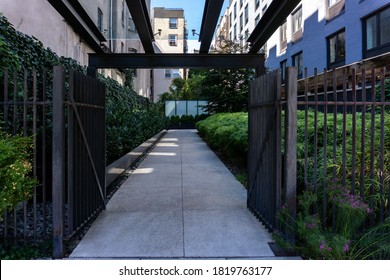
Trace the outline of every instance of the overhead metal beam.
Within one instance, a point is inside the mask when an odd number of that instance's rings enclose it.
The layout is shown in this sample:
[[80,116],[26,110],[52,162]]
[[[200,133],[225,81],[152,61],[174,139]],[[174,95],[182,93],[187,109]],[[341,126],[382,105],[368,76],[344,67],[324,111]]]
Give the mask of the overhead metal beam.
[[146,5],[145,0],[126,0],[128,7],[136,28],[142,44],[146,53],[154,53],[153,45],[154,37],[148,10]]
[[249,53],[253,54],[258,52],[264,45],[267,41],[279,27],[294,9],[302,0],[273,0],[258,24],[257,25],[250,36],[247,41],[251,43],[251,47]]
[[209,52],[210,47],[213,36],[217,25],[224,1],[225,0],[206,0],[204,10],[199,38],[199,40],[201,43],[199,52],[202,54],[205,54]]
[[89,67],[92,68],[144,68],[148,69],[157,68],[251,68],[262,69],[264,66],[264,55],[254,54],[173,54],[144,54],[89,54]]
[[76,0],[47,0],[57,11],[72,27],[93,50],[98,53],[105,53],[100,44],[102,42],[106,42],[106,39],[103,35],[99,30],[96,25],[86,12],[81,4]]

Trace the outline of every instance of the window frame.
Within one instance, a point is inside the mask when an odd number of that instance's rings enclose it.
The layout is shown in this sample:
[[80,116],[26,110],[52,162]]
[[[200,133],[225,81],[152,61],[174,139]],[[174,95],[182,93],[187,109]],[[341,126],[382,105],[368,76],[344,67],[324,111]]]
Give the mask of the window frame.
[[249,20],[249,7],[247,3],[244,10],[244,19],[245,25],[248,24]]
[[[300,51],[291,56],[292,60],[292,66],[297,67],[298,73],[298,79],[302,79],[303,77],[303,51]],[[296,59],[294,58],[298,57],[299,56],[301,57],[298,62],[298,66],[296,63]]]
[[287,59],[284,60],[283,59],[280,63],[281,75],[282,84],[284,84],[286,79],[286,73],[287,63]]
[[98,11],[97,26],[100,32],[103,32],[103,14],[102,10],[98,7]]
[[345,0],[334,0],[336,1],[332,4],[330,4],[330,1],[332,0],[325,0],[326,16],[326,20],[331,20],[334,18],[335,18],[344,12],[345,2]]
[[257,10],[260,6],[260,0],[255,0],[255,10]]
[[243,31],[244,19],[243,20],[244,15],[245,14],[241,13],[239,21],[240,25],[240,28],[239,29],[241,33]]
[[[169,20],[169,29],[178,29],[178,18],[176,17],[170,17]],[[175,23],[174,23],[170,21],[175,20]]]
[[[343,28],[339,30],[326,37],[327,45],[327,64],[328,68],[332,68],[339,67],[345,65],[346,61],[346,36],[345,28]],[[338,46],[338,37],[340,34],[344,34],[344,57],[341,59],[337,59],[337,55],[338,51],[337,52]],[[335,37],[336,37],[336,44],[337,44],[335,52],[336,53],[335,57],[335,61],[331,62],[331,49],[330,40]]]
[[171,78],[175,79],[176,78],[181,78],[180,71],[179,69],[171,69]]
[[257,26],[260,21],[260,14],[258,14],[255,18],[255,28]]
[[[390,9],[390,4],[387,5],[369,14],[362,18],[362,31],[363,39],[362,46],[363,58],[368,58],[382,54],[388,52],[390,52],[390,41],[386,43],[382,44],[381,43],[381,27],[380,14],[385,11]],[[372,18],[374,17],[375,18],[376,26],[376,31],[375,29],[376,35],[376,46],[372,48],[368,49],[367,48],[367,20]]]
[[[283,23],[280,27],[280,33],[279,31],[280,39],[280,52],[282,52],[287,49],[287,20],[283,22]],[[286,36],[283,36],[284,35]],[[286,38],[283,38],[284,37]]]
[[[168,36],[169,46],[172,46],[173,47],[178,45],[178,34],[169,34]],[[174,36],[174,39],[171,38],[171,36]]]
[[[301,6],[295,10],[291,15],[292,31],[292,42],[296,42],[302,38],[303,34],[303,13],[302,6]],[[298,27],[298,29],[295,28],[297,28],[295,22],[296,24],[296,15],[299,14],[300,14],[300,19],[301,17],[300,24]]]

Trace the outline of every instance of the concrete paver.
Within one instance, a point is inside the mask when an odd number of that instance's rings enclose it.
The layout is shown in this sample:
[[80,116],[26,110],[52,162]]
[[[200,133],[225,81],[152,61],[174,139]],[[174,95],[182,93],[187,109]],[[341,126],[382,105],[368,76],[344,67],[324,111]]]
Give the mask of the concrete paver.
[[268,232],[246,207],[246,191],[243,187],[197,134],[195,130],[170,130],[165,135],[110,200],[105,211],[101,214],[72,253],[69,258],[80,259],[84,258],[91,259],[123,258],[130,259],[155,258],[203,258],[208,259],[221,258],[274,259],[274,255],[268,244],[272,239]]

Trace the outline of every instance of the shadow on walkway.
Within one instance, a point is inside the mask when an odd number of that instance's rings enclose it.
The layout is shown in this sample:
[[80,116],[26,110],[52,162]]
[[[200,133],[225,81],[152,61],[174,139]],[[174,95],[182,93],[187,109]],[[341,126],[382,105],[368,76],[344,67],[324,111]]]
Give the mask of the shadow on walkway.
[[104,259],[117,258],[125,259],[200,258],[215,258],[274,259],[274,255],[268,244],[272,240],[271,236],[246,207],[246,191],[243,187],[196,133],[196,130],[169,130],[140,165],[115,194],[107,205],[107,209],[101,214],[72,253],[70,258]]

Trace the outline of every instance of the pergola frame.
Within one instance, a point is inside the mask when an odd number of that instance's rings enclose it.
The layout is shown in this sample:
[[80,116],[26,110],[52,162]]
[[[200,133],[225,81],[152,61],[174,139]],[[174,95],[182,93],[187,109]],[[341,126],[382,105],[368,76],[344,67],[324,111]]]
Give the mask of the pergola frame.
[[248,54],[209,54],[211,43],[223,4],[223,0],[206,0],[204,10],[199,40],[201,42],[199,54],[155,54],[153,46],[154,37],[146,4],[144,0],[126,0],[136,28],[145,51],[145,54],[117,54],[109,53],[89,54],[89,61],[88,74],[94,76],[98,68],[145,68],[149,69],[158,68],[174,68],[178,67],[185,68],[256,68],[259,75],[265,70],[264,62],[265,64],[264,55],[258,53],[261,48],[273,33],[276,31],[286,18],[300,2],[300,0],[274,0],[271,4],[254,30],[247,41],[252,45]]

